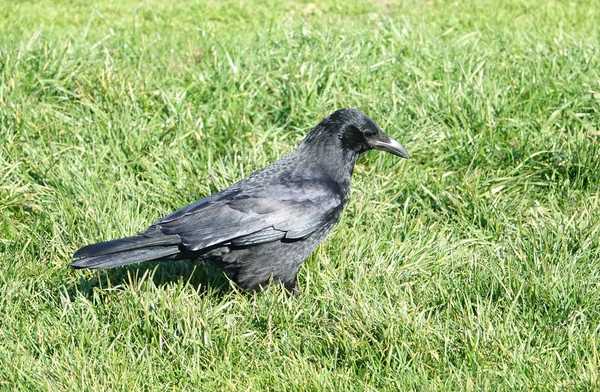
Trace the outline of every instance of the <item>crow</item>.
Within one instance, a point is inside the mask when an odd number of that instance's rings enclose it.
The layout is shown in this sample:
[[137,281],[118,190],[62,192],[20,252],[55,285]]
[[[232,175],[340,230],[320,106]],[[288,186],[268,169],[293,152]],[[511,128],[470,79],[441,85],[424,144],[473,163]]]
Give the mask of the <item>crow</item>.
[[75,268],[104,269],[148,261],[183,260],[201,260],[206,261],[225,271],[228,277],[245,291],[262,290],[274,281],[297,295],[297,274],[303,262],[324,239],[337,221],[348,200],[351,177],[357,159],[360,154],[374,148],[406,159],[410,156],[402,145],[382,131],[376,123],[360,110],[347,108],[335,111],[312,129],[296,149],[282,158],[225,189],[193,203],[159,220],[144,231],[129,237],[88,245],[78,250],[71,265]]

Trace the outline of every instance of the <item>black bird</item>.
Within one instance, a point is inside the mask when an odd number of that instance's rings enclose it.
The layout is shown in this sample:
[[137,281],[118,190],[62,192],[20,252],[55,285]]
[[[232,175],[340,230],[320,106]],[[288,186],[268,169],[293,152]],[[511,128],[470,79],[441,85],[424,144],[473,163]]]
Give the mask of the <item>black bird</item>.
[[338,220],[349,196],[350,181],[357,157],[362,153],[371,149],[381,150],[405,158],[409,156],[404,147],[386,134],[364,113],[355,109],[341,109],[322,120],[305,138],[297,149],[275,162],[221,191],[187,206],[161,219],[142,232],[133,236],[85,246],[76,252],[71,266],[78,268],[103,269],[146,261],[200,259],[208,261],[227,272],[228,276],[244,290],[264,289],[271,281],[281,283],[287,289],[297,294],[297,274],[302,263],[324,238]]

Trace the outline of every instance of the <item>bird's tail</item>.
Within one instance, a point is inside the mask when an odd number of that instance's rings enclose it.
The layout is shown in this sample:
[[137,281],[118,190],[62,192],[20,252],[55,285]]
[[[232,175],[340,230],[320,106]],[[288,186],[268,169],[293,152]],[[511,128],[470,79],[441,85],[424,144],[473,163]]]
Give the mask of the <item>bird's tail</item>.
[[181,244],[181,238],[177,235],[165,235],[157,231],[142,233],[134,236],[88,245],[78,250],[74,255],[74,260],[70,265],[75,268],[104,269],[132,264],[145,261],[158,260],[165,259],[180,253],[179,245]]

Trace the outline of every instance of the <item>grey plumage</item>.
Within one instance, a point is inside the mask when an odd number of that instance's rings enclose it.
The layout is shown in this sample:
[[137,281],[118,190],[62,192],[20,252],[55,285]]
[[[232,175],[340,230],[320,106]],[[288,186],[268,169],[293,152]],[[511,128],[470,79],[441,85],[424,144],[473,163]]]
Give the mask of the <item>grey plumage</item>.
[[189,205],[159,220],[145,231],[133,236],[86,246],[77,251],[71,264],[75,268],[103,269],[154,260],[204,259],[227,271],[232,280],[247,291],[266,287],[271,280],[282,283],[289,290],[296,291],[298,270],[305,259],[324,238],[338,220],[348,199],[351,176],[357,157],[366,150],[377,149],[408,159],[408,153],[399,143],[384,133],[368,116],[356,109],[341,109],[322,120],[306,137],[296,150],[226,189]]

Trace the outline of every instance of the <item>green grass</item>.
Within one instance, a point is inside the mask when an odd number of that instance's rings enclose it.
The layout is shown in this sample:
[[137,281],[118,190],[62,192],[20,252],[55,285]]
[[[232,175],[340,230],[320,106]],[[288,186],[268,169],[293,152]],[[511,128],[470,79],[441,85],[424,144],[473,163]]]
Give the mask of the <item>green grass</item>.
[[[440,390],[596,390],[599,386],[600,350],[600,28],[600,4],[596,1],[441,1],[365,2],[193,1],[172,5],[166,1],[43,1],[5,1],[0,4],[0,390]],[[364,110],[413,154],[408,162],[373,152],[362,158],[355,171],[351,200],[338,226],[301,269],[299,301],[274,288],[255,295],[224,289],[210,272],[188,264],[136,266],[99,273],[74,271],[67,267],[74,251],[85,244],[135,233],[162,216],[230,184],[290,151],[324,115],[347,105]]]

